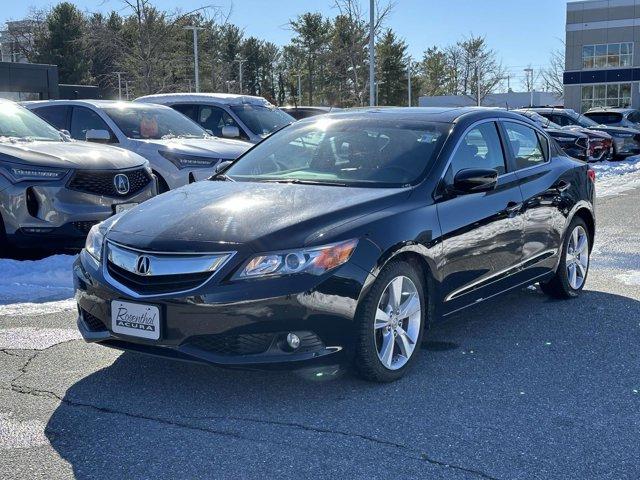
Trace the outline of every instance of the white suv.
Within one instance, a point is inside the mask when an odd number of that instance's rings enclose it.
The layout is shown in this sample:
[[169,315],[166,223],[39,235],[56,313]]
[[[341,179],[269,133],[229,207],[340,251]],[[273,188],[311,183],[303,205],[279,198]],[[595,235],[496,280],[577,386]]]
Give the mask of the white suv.
[[245,142],[214,137],[197,124],[174,110],[162,105],[104,100],[51,100],[47,101],[25,102],[24,106],[58,129],[67,131],[73,139],[107,143],[132,151],[146,158],[158,179],[158,192],[162,192],[210,177],[219,163],[237,158],[251,146]]
[[278,129],[295,121],[292,116],[280,110],[262,97],[234,94],[212,93],[178,93],[176,94],[162,94],[150,95],[137,98],[134,102],[156,103],[169,106],[182,113],[196,122],[215,136],[229,138],[236,138],[253,143],[257,143]]

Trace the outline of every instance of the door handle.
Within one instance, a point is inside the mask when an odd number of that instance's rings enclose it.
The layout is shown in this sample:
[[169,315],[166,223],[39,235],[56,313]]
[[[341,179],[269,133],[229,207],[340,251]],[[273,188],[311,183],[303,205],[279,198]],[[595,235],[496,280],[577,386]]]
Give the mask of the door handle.
[[510,201],[507,205],[505,209],[506,212],[511,216],[516,214],[521,210],[523,203],[520,202]]
[[557,183],[556,187],[559,192],[563,192],[567,190],[571,185],[570,182],[564,181],[565,180],[561,180]]

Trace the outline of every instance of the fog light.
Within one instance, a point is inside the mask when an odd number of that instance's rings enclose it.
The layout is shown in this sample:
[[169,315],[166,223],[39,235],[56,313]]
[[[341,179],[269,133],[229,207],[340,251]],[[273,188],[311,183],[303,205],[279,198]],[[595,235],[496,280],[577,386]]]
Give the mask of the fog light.
[[293,333],[289,333],[286,338],[287,343],[289,347],[293,350],[296,350],[300,345],[300,339],[297,335]]

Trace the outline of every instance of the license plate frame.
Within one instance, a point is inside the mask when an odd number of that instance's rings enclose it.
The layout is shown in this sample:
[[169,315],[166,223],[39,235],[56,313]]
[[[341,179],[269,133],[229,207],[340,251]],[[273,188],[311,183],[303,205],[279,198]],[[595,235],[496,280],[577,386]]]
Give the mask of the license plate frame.
[[115,333],[132,337],[158,341],[161,337],[161,310],[159,306],[151,304],[140,303],[123,300],[112,300],[111,305],[111,329]]

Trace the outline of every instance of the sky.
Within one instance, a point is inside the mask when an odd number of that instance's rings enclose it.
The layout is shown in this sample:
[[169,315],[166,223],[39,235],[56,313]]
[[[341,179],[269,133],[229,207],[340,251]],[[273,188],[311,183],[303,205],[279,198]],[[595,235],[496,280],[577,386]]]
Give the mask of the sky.
[[[518,90],[525,76],[523,69],[530,65],[537,71],[547,65],[551,51],[563,47],[567,0],[395,0],[395,6],[386,24],[405,40],[414,59],[420,59],[424,50],[430,46],[436,45],[444,47],[472,34],[485,36],[490,47],[495,50],[512,79],[512,88]],[[232,11],[229,20],[244,29],[247,36],[253,36],[282,45],[287,44],[293,33],[287,26],[289,19],[308,11],[319,12],[329,16],[335,16],[338,10],[333,7],[333,0],[151,0],[160,9],[189,11],[210,4],[218,6],[225,12]],[[40,8],[55,5],[56,1],[48,0],[34,0],[12,1],[6,0],[0,13],[0,22],[19,19],[27,15],[30,7]],[[68,0],[87,12],[118,10],[124,12],[123,2],[119,0]],[[368,14],[368,0],[360,0],[364,11]]]

